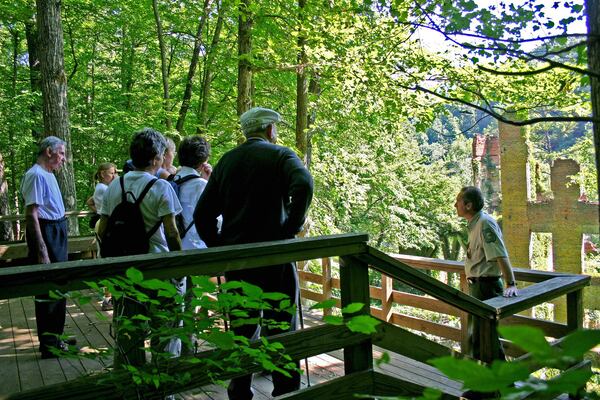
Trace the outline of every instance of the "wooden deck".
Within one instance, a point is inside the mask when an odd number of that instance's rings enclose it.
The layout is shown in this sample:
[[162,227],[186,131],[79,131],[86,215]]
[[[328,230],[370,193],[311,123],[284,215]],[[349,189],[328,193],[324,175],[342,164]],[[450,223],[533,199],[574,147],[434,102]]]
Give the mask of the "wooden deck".
[[[8,393],[17,392],[62,382],[102,369],[111,364],[112,360],[71,359],[66,358],[42,360],[38,351],[33,297],[0,300],[0,400]],[[105,312],[100,310],[100,300],[83,305],[69,300],[67,304],[68,313],[65,330],[66,334],[76,336],[81,352],[90,352],[90,345],[96,347],[110,347],[113,342],[109,331],[112,311]],[[439,388],[448,393],[457,396],[461,393],[461,384],[448,379],[432,367],[391,352],[391,362],[381,366],[378,370],[405,380],[409,380],[424,386]],[[334,352],[308,358],[311,385],[331,380],[336,377],[344,375],[342,349]],[[227,399],[226,388],[216,385],[192,390],[175,396],[180,399]],[[255,375],[254,383],[255,399],[269,399],[272,388],[270,375]],[[305,322],[307,326],[320,324],[319,315],[306,313]],[[374,357],[380,357],[381,349],[375,348]],[[303,387],[307,386],[306,373],[302,378]],[[305,369],[304,359],[300,366]]]

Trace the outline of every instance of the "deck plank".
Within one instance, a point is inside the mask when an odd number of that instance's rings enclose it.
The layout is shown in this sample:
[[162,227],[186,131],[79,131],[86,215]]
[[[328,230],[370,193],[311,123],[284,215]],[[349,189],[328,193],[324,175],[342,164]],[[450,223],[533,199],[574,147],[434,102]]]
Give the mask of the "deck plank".
[[76,377],[75,375],[69,374],[61,364],[59,359],[41,359],[41,355],[38,350],[39,344],[37,332],[35,313],[35,300],[32,296],[26,298],[22,298],[21,301],[23,316],[27,323],[33,339],[34,356],[37,361],[42,377],[45,386],[51,384],[65,382],[71,377]]
[[[22,299],[18,298],[9,300],[9,309],[15,335],[15,344],[19,374],[20,385],[22,391],[46,385],[53,381],[46,376],[43,377],[39,363],[43,363],[44,369],[54,372],[57,370],[62,372],[56,360],[41,360],[38,350],[39,344],[35,327],[35,318],[31,321],[27,321],[25,312],[23,302],[28,303],[33,307],[33,298],[28,298]],[[60,382],[60,375],[58,375],[54,381]],[[61,379],[64,381],[64,374]]]
[[0,376],[0,395],[19,391],[21,390],[19,376],[19,372],[17,363],[16,344],[14,329],[10,316],[8,300],[0,300],[0,365],[2,365]]

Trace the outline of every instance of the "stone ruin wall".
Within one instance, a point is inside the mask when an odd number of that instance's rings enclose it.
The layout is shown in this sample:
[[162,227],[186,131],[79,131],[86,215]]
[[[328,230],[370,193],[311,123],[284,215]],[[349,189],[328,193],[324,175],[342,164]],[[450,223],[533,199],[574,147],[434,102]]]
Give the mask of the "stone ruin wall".
[[[530,260],[531,234],[535,232],[547,232],[552,234],[552,263],[555,271],[582,274],[584,255],[583,234],[598,234],[598,204],[581,200],[581,186],[570,178],[580,172],[580,167],[574,160],[564,159],[555,160],[551,168],[551,187],[553,194],[553,199],[538,201],[530,199],[529,155],[525,129],[499,122],[499,130],[501,169],[500,179],[502,196],[502,229],[511,261],[515,267],[531,268]],[[584,291],[584,308],[600,310],[600,287],[593,284]],[[559,300],[555,305],[555,320],[564,322],[566,309],[565,300]]]

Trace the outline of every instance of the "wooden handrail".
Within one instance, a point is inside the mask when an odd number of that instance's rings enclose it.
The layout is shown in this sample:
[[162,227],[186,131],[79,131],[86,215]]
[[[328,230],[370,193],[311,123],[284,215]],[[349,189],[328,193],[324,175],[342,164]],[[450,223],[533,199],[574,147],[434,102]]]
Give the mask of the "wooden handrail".
[[[66,217],[76,217],[81,218],[94,215],[96,212],[85,210],[73,210],[71,211],[66,211],[65,214]],[[0,215],[0,222],[4,222],[25,221],[25,214],[15,214],[13,215]]]
[[0,298],[10,298],[45,293],[52,289],[62,291],[87,288],[86,281],[95,281],[112,276],[121,275],[130,267],[135,267],[143,272],[146,278],[168,279],[175,276],[202,275],[215,276],[224,272],[302,260],[341,255],[357,254],[366,251],[368,236],[363,234],[344,234],[312,238],[305,238],[218,247],[206,249],[178,251],[165,253],[155,253],[132,256],[75,261],[4,268],[0,268]]
[[499,319],[507,317],[530,308],[534,306],[556,298],[562,295],[570,293],[588,286],[591,279],[589,276],[581,275],[571,275],[558,277],[520,289],[518,297],[507,298],[503,297],[497,297],[483,302],[495,308]]
[[357,255],[357,258],[365,261],[373,268],[395,279],[411,286],[433,297],[443,301],[457,308],[483,318],[494,319],[496,316],[496,309],[479,300],[445,284],[378,250],[369,247],[366,254]]

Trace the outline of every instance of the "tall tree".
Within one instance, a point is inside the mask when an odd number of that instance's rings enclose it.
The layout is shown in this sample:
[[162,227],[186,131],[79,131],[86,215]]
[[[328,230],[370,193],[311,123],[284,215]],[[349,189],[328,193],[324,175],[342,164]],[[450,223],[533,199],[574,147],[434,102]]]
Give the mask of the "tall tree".
[[[5,176],[4,160],[2,155],[0,152],[0,215],[9,215],[10,208],[9,205],[9,196],[8,185]],[[11,222],[4,221],[0,223],[0,241],[8,241],[13,240],[13,233],[11,227]]]
[[304,25],[306,2],[305,0],[299,0],[298,5],[298,54],[297,58],[298,64],[296,76],[296,145],[301,157],[306,164],[307,143],[308,106],[308,81],[307,72],[306,38],[305,34],[303,33]]
[[167,130],[171,130],[172,124],[170,114],[170,105],[169,82],[169,75],[168,70],[166,49],[161,19],[158,4],[158,0],[153,0],[152,4],[155,20],[161,60],[161,71],[163,91],[163,107],[165,114],[165,122]]
[[241,0],[239,4],[238,29],[238,66],[237,89],[237,114],[240,115],[252,107],[252,65],[251,61],[252,53],[252,35],[253,19],[251,7],[251,0]]
[[217,1],[217,9],[218,15],[211,42],[204,64],[201,98],[199,102],[198,123],[197,133],[201,133],[207,127],[208,121],[208,105],[214,71],[214,63],[218,44],[219,44],[225,13],[224,8],[221,1]]
[[[54,135],[63,139],[66,143],[67,160],[64,166],[60,169],[57,178],[62,194],[66,210],[76,210],[76,192],[73,167],[73,155],[72,151],[67,94],[67,80],[64,68],[63,38],[61,16],[61,0],[36,0],[39,52],[43,101],[44,135]],[[69,225],[71,235],[78,235],[79,231],[77,218],[71,218]]]
[[202,45],[202,33],[208,16],[211,0],[204,0],[204,5],[202,10],[202,14],[199,19],[196,35],[194,39],[194,46],[186,80],[186,84],[180,109],[178,119],[176,125],[176,129],[179,133],[183,133],[185,120],[190,104],[194,79]]

